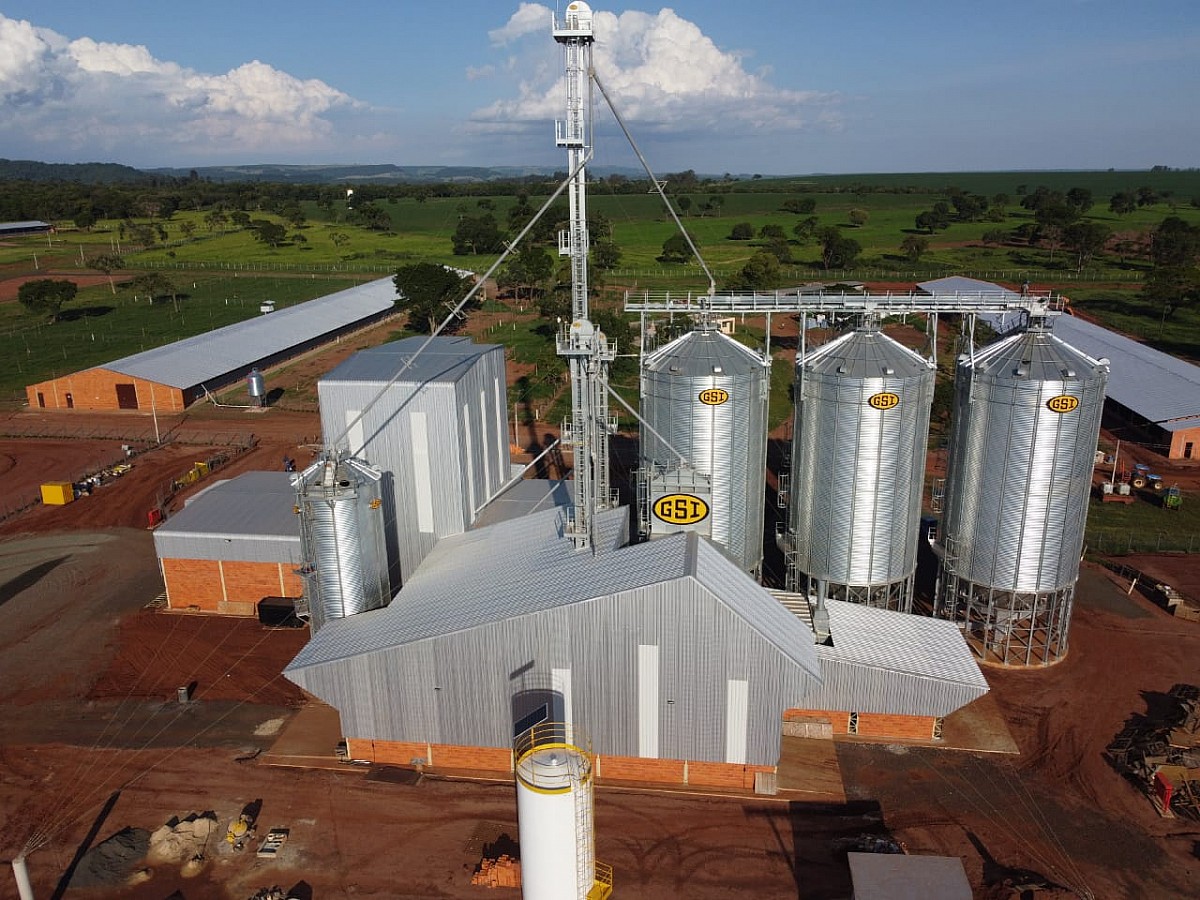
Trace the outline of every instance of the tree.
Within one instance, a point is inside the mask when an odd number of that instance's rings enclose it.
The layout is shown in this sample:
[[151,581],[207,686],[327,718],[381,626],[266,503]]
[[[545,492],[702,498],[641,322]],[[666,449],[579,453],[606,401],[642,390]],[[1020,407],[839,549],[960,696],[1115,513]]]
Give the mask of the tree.
[[1094,203],[1092,191],[1086,188],[1074,187],[1068,190],[1066,197],[1067,202],[1081,214],[1085,214],[1093,207]]
[[668,238],[663,242],[661,254],[658,258],[660,262],[687,262],[692,256],[692,252],[685,237],[679,233]]
[[255,220],[253,224],[255,231],[255,239],[273,248],[278,247],[286,240],[287,235],[285,227],[279,223],[266,220]]
[[1152,259],[1156,267],[1183,267],[1194,266],[1200,253],[1200,227],[1194,226],[1175,216],[1169,216],[1161,222],[1152,237]]
[[714,194],[709,197],[707,207],[713,211],[716,216],[719,218],[725,202],[725,197],[720,194]]
[[90,258],[87,263],[89,268],[99,271],[106,275],[110,286],[110,290],[114,295],[116,292],[112,276],[112,272],[123,268],[123,262],[120,256],[113,254],[111,255],[102,255]]
[[759,238],[765,240],[786,240],[786,235],[782,226],[774,223],[770,223],[762,226],[759,231]]
[[1126,215],[1135,211],[1138,205],[1136,193],[1128,191],[1115,193],[1110,199],[1109,210],[1115,214],[1120,215]]
[[543,290],[554,271],[554,259],[542,248],[534,244],[524,243],[515,254],[510,255],[501,271],[498,283],[501,287],[512,287],[516,298],[520,298],[521,288],[527,288],[531,299]]
[[800,215],[810,215],[815,211],[816,203],[815,198],[809,197],[793,197],[784,201],[781,207],[783,211]]
[[732,290],[770,290],[778,287],[781,276],[781,268],[779,259],[773,253],[761,251],[753,255],[727,286]]
[[349,238],[345,233],[339,232],[333,232],[328,235],[330,240],[337,249],[348,243]]
[[196,228],[195,224],[191,220],[186,220],[180,223],[180,231],[185,240],[189,240],[194,236]]
[[451,239],[454,255],[460,255],[501,252],[504,247],[504,236],[494,218],[489,212],[477,217],[462,216]]
[[741,222],[734,225],[729,236],[729,240],[752,240],[755,234],[753,225],[749,222]]
[[986,245],[993,246],[1002,244],[1006,241],[1008,236],[1003,229],[989,229],[983,233],[981,240]]
[[918,262],[922,255],[929,249],[930,243],[929,238],[923,236],[910,234],[905,237],[900,246],[901,250],[909,261],[914,263]]
[[590,249],[592,265],[601,270],[609,270],[617,267],[621,260],[622,254],[617,244],[610,240],[598,240],[592,244]]
[[686,217],[693,203],[691,197],[684,195],[677,198],[676,203],[678,207]]
[[443,266],[431,263],[418,263],[399,267],[393,279],[400,308],[407,310],[409,328],[430,334],[467,291],[469,279],[461,276]]
[[1143,288],[1143,293],[1148,299],[1163,303],[1163,319],[1172,318],[1179,307],[1192,306],[1200,302],[1200,269],[1194,267],[1157,267],[1149,274]]
[[77,285],[71,281],[51,279],[38,279],[23,283],[18,290],[18,301],[31,314],[48,316],[50,322],[54,322],[63,304],[73,299],[77,293]]
[[851,208],[847,215],[849,223],[856,228],[861,227],[867,223],[870,217],[867,210],[860,208]]
[[819,219],[815,216],[810,216],[796,223],[792,230],[793,234],[801,244],[805,244],[812,240],[819,224]]
[[164,274],[160,272],[139,273],[128,285],[135,295],[145,295],[153,305],[157,297],[170,296],[177,308],[178,297],[177,290],[173,282]]
[[1109,227],[1100,223],[1092,222],[1076,222],[1063,229],[1063,241],[1066,247],[1076,254],[1077,271],[1081,271],[1086,264],[1097,254],[1102,252],[1111,234]]
[[86,231],[90,231],[97,221],[98,217],[90,205],[78,210],[73,218],[74,223],[77,228]]
[[845,268],[853,265],[861,251],[861,245],[855,240],[845,237],[837,227],[827,226],[818,232],[817,237],[821,244],[822,256],[822,262],[825,269],[838,268]]

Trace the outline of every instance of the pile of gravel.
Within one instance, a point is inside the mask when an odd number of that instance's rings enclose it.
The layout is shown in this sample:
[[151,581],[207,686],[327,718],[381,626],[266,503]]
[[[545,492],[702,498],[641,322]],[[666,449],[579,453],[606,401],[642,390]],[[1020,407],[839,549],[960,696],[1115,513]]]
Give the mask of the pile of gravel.
[[71,880],[71,887],[76,888],[100,887],[123,884],[137,867],[138,863],[146,856],[150,845],[150,832],[144,829],[126,827],[91,849],[83,856]]

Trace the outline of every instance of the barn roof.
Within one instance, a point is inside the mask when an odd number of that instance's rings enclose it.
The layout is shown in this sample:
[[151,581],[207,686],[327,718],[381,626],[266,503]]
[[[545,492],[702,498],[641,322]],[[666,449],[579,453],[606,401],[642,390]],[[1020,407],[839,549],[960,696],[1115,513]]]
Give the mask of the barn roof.
[[123,358],[99,367],[134,377],[182,389],[195,387],[253,365],[390,309],[395,303],[395,289],[391,279],[381,279]]

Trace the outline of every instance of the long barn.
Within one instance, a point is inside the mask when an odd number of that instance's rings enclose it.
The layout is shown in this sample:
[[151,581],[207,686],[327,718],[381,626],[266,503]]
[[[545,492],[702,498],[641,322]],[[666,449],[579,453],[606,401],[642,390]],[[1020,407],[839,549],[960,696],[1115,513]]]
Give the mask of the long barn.
[[272,365],[324,344],[390,315],[395,309],[395,289],[391,279],[381,279],[85,370],[27,386],[29,407],[45,409],[172,411],[183,410],[206,394],[243,379],[252,368]]

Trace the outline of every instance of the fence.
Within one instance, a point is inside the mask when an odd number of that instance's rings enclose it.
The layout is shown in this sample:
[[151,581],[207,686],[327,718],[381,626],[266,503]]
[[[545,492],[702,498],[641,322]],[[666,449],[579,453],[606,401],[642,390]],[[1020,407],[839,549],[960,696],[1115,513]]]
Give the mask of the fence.
[[1200,534],[1157,531],[1153,532],[1142,531],[1105,529],[1086,532],[1087,551],[1100,555],[1121,555],[1139,553],[1173,552],[1178,553],[1200,553]]

